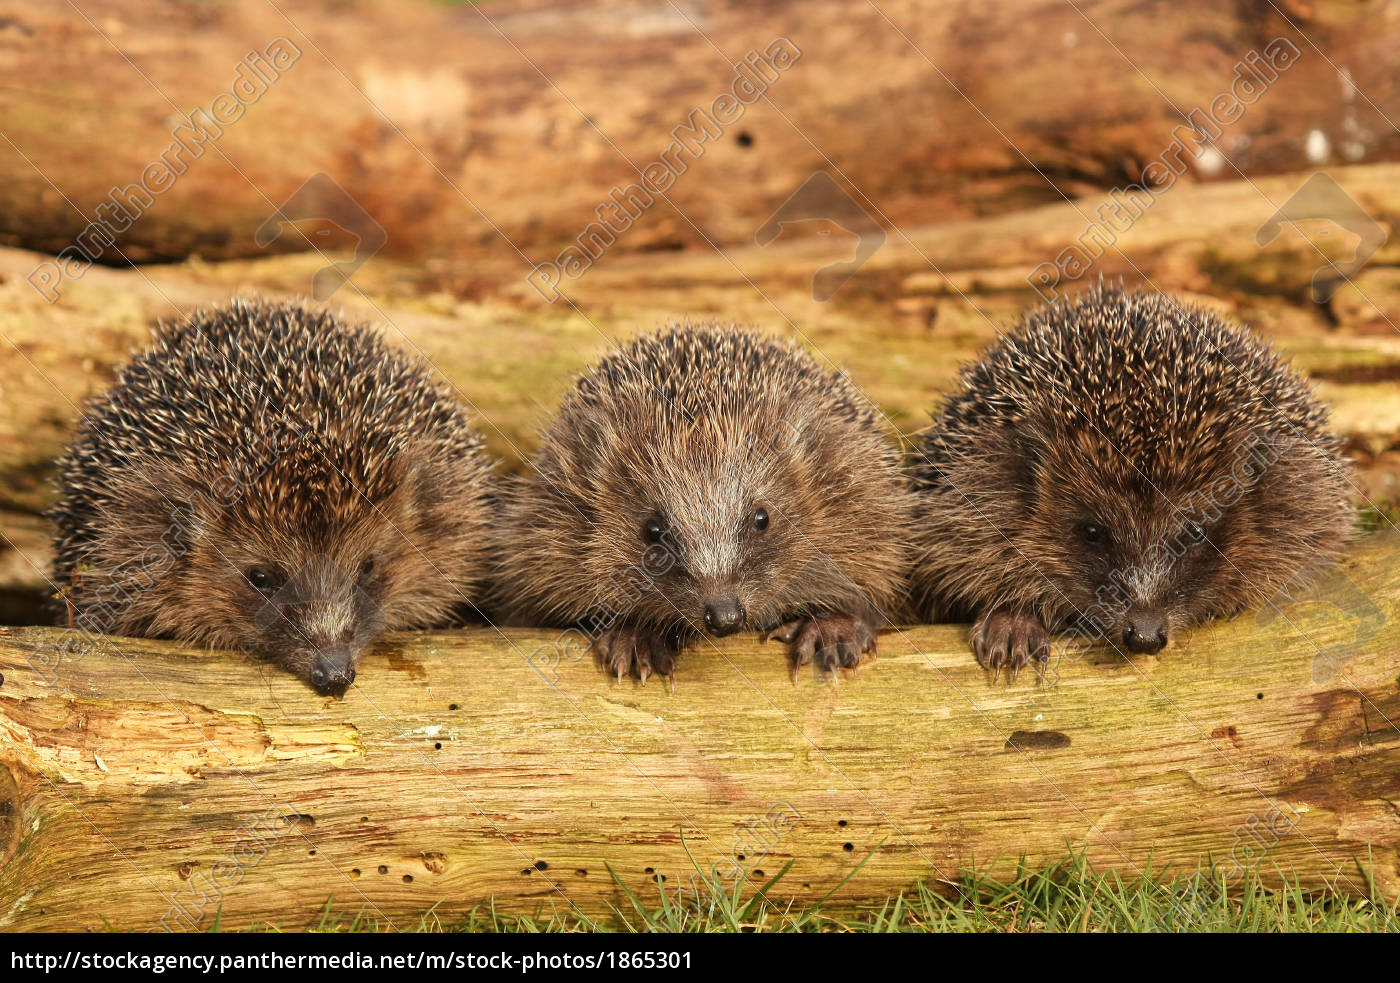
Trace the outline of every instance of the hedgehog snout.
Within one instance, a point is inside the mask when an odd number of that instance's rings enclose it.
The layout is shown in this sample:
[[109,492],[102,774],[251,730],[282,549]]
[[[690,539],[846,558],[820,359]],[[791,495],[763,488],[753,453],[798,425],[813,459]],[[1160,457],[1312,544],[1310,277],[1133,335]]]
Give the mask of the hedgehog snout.
[[1129,611],[1123,633],[1123,642],[1131,651],[1146,654],[1153,654],[1161,650],[1167,643],[1166,616],[1161,610],[1136,608]]
[[358,618],[353,599],[305,602],[289,606],[297,632],[311,650],[322,651],[344,646],[353,641],[359,632]]
[[707,600],[704,606],[704,620],[707,631],[712,635],[719,637],[730,635],[739,630],[745,622],[745,612],[739,598],[733,594]]
[[356,667],[360,654],[382,625],[376,607],[365,611],[357,596],[329,600],[303,601],[286,605],[283,610],[288,626],[287,639],[295,650],[288,664],[296,667],[321,695],[341,696],[356,678]]
[[356,674],[355,665],[357,650],[350,646],[341,645],[318,651],[314,658],[308,679],[321,695],[341,696],[355,679]]

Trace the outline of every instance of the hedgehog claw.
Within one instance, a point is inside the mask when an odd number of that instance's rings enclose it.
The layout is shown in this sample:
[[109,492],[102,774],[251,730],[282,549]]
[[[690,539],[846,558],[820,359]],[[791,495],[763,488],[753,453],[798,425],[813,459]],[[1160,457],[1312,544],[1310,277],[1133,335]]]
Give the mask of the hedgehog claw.
[[762,641],[775,640],[790,644],[797,635],[798,631],[804,624],[804,619],[796,619],[779,625],[761,636]]
[[654,674],[667,677],[673,691],[675,662],[678,651],[678,641],[670,634],[658,628],[626,625],[613,628],[597,638],[594,644],[596,657],[605,670],[615,674],[620,685],[628,675],[635,676],[643,687]]
[[874,628],[865,620],[859,617],[838,612],[834,613],[821,613],[786,623],[769,636],[790,643],[793,663],[792,674],[795,683],[800,668],[816,661],[820,668],[830,673],[834,679],[839,679],[839,669],[856,670],[867,653],[872,659],[876,656],[877,640]]
[[998,682],[1002,670],[1007,669],[1009,682],[1017,681],[1020,671],[1033,660],[1042,664],[1048,661],[1050,652],[1048,634],[1039,618],[1033,614],[1013,613],[1001,608],[984,614],[974,625],[971,635],[971,646],[979,664],[985,669],[993,670],[993,683]]

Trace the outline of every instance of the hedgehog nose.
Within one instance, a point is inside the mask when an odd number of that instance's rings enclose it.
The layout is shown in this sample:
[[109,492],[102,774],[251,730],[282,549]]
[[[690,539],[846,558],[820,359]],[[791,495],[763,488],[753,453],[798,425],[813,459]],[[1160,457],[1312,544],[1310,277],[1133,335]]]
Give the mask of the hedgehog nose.
[[734,633],[742,626],[744,619],[744,612],[737,597],[730,596],[709,601],[705,607],[705,623],[709,633],[715,636],[724,636]]
[[341,696],[355,679],[356,672],[348,652],[319,652],[314,660],[310,675],[310,681],[317,691],[323,695]]
[[1123,633],[1124,644],[1132,651],[1151,655],[1161,650],[1167,644],[1167,636],[1165,628],[1165,619],[1160,612],[1150,611],[1131,611],[1128,616],[1128,623]]

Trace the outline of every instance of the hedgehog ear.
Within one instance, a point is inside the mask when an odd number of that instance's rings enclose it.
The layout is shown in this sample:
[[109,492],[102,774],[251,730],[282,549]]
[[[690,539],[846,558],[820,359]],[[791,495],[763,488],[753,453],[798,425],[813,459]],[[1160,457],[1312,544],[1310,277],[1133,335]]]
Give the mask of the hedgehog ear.
[[1043,434],[1033,425],[1024,423],[1002,426],[997,438],[983,449],[987,456],[998,459],[1006,474],[1010,475],[1013,489],[1025,501],[1029,502],[1035,499],[1039,482],[1038,478],[1046,449],[1046,443]]
[[392,466],[396,488],[406,494],[402,500],[422,509],[430,509],[441,503],[443,489],[452,487],[454,478],[451,463],[446,460],[425,441],[414,441],[395,457]]

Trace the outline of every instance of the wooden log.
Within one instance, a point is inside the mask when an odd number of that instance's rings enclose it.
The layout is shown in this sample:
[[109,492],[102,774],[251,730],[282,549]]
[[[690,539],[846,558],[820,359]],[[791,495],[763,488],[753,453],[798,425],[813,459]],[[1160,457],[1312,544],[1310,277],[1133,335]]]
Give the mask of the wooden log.
[[65,634],[55,629],[0,629],[0,930],[189,928],[266,922],[297,929],[316,922],[325,903],[405,929],[431,908],[444,920],[491,898],[503,910],[567,909],[597,917],[627,903],[623,886],[653,901],[701,869],[756,886],[791,864],[774,896],[869,901],[970,868],[1006,873],[1021,855],[1039,865],[1082,849],[1096,866],[1133,876],[1212,863],[1225,883],[1249,870],[1354,894],[1400,890],[1400,543],[1367,541],[1339,573],[1279,607],[1184,635],[1158,656],[1126,659],[1099,647],[1076,659],[1061,653],[1047,679],[991,682],[970,660],[961,626],[922,627],[883,637],[879,661],[837,684],[807,675],[791,681],[781,650],[733,638],[688,654],[673,688],[611,683],[578,648],[553,649],[556,632],[487,630],[393,635],[367,658],[356,689],[342,701],[322,699],[289,676],[246,657],[149,641],[107,639],[77,659],[56,659]]
[[[1165,19],[1148,10],[1027,0],[980,3],[976,26],[957,3],[811,4],[797,18],[784,4],[714,4],[700,27],[666,7],[640,30],[633,6],[594,0],[492,11],[431,3],[364,4],[348,22],[339,3],[303,2],[294,15],[265,5],[211,13],[196,3],[160,5],[159,30],[144,0],[106,0],[99,19],[68,5],[10,4],[1,25],[7,76],[26,83],[0,87],[6,179],[0,183],[0,242],[54,253],[72,246],[114,191],[145,183],[133,221],[108,220],[122,256],[135,262],[265,255],[254,232],[313,174],[324,172],[341,185],[388,233],[387,250],[417,258],[461,257],[466,270],[497,249],[495,230],[537,260],[554,256],[598,218],[596,211],[734,89],[734,64],[757,59],[776,38],[787,38],[802,55],[782,74],[761,68],[765,95],[691,145],[680,179],[665,182],[667,202],[630,222],[609,253],[752,242],[755,230],[816,170],[837,167],[863,206],[896,218],[904,228],[949,217],[988,215],[1143,182],[1144,169],[1164,161],[1181,175],[1182,144],[1193,151],[1200,139],[1177,135],[1185,112],[1220,113],[1215,100],[1244,84],[1261,100],[1258,111],[1230,114],[1227,164],[1257,179],[1283,169],[1310,168],[1308,133],[1336,112],[1338,65],[1366,98],[1354,121],[1366,161],[1394,159],[1400,136],[1385,122],[1400,114],[1392,57],[1400,26],[1347,5],[1323,3],[1261,17],[1253,9],[1196,2]],[[276,38],[302,53],[255,97],[247,97],[249,50],[264,53]],[[354,249],[352,235],[325,222],[302,237],[286,231],[272,249]],[[1086,20],[1102,25],[1153,86],[1102,84],[1106,65],[1126,69]],[[180,114],[217,116],[201,143]],[[1174,187],[1209,178],[1208,161],[1193,163]],[[1269,43],[1280,36],[1295,48],[1284,71]],[[1275,207],[1262,201],[1246,240]],[[668,66],[666,86],[653,84],[657,64]],[[230,123],[216,101],[239,108]],[[1027,57],[1051,44],[1055,58]],[[126,263],[109,248],[100,261]]]

